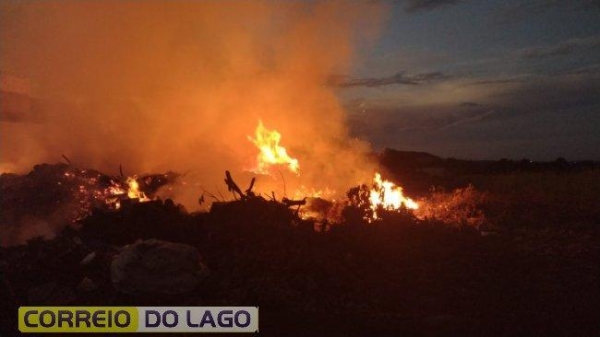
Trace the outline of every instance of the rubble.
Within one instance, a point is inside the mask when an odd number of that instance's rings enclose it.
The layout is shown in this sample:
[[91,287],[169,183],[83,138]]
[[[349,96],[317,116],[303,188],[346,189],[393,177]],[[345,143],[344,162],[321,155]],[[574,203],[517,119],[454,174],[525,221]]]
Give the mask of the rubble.
[[69,287],[63,284],[53,281],[38,286],[31,289],[27,292],[27,298],[29,303],[34,303],[38,305],[72,305],[76,300],[76,296],[73,290]]
[[167,294],[178,294],[190,292],[208,275],[208,269],[202,261],[197,249],[189,245],[151,239],[149,240],[139,241],[131,245],[126,246],[112,262],[111,267],[111,277],[112,283],[117,290],[124,293],[138,295]]
[[80,265],[85,266],[86,266],[92,263],[96,256],[96,252],[92,252],[87,255],[86,256],[85,258],[81,260]]
[[[39,236],[50,239],[65,226],[72,224],[75,220],[84,218],[94,210],[99,210],[103,211],[118,208],[120,200],[126,197],[128,187],[126,177],[115,177],[90,169],[83,169],[67,164],[37,164],[31,172],[25,175],[6,173],[0,175],[0,236],[0,245],[8,245],[25,243],[28,239]],[[153,196],[160,187],[174,182],[178,177],[177,173],[170,172],[163,174],[144,175],[136,178],[139,183],[139,190],[146,195]]]
[[90,292],[95,290],[99,288],[98,287],[93,281],[93,280],[85,276],[77,286],[77,290],[83,292]]
[[[474,329],[481,336],[490,327],[505,329],[507,320],[513,322],[515,315],[535,319],[519,320],[519,326],[507,332],[550,331],[559,327],[572,328],[580,326],[565,318],[564,311],[595,323],[593,298],[597,298],[599,239],[598,230],[584,234],[576,230],[570,236],[556,230],[544,236],[527,235],[525,240],[515,240],[507,230],[484,238],[471,226],[449,226],[442,221],[420,220],[407,210],[388,212],[382,209],[376,225],[365,220],[365,196],[360,187],[348,194],[355,199],[340,211],[339,223],[322,223],[326,230],[314,231],[314,221],[301,219],[296,211],[301,202],[285,202],[253,195],[251,183],[249,189],[233,188],[238,200],[213,203],[209,212],[191,214],[171,200],[154,200],[146,202],[123,202],[119,209],[96,209],[58,232],[52,240],[30,239],[26,244],[0,248],[0,309],[0,335],[13,335],[18,307],[25,305],[58,305],[62,304],[104,306],[118,305],[183,306],[212,305],[216,306],[257,305],[261,307],[261,324],[281,324],[287,332],[289,321],[297,322],[299,312],[305,318],[314,317],[311,329],[325,321],[335,327],[350,326],[381,335],[390,335],[385,329],[395,324],[411,331],[411,324],[420,327],[432,325]],[[317,213],[338,213],[334,206],[323,200],[309,198],[305,202]],[[6,176],[8,182],[0,188],[9,187],[14,177]],[[559,282],[555,276],[557,269],[561,271]],[[298,331],[312,330],[302,325]],[[591,330],[579,330],[583,336]]]

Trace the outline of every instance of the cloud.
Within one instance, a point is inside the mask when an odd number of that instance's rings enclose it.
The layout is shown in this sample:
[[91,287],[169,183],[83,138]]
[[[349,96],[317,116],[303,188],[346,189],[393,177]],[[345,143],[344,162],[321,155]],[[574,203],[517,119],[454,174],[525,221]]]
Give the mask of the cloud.
[[477,107],[482,106],[482,104],[474,102],[462,102],[461,101],[460,106],[467,107]]
[[449,5],[454,5],[463,2],[462,0],[408,0],[404,2],[406,2],[405,11],[410,13],[430,11],[441,7]]
[[561,12],[567,12],[592,11],[600,9],[600,0],[532,0],[528,1],[518,1],[504,6],[499,12],[499,22],[502,23],[525,20],[532,15],[539,15],[550,11],[557,10]]
[[467,104],[439,104],[428,106],[375,106],[371,107],[357,106],[348,106],[350,125],[354,132],[365,135],[369,138],[380,133],[413,132],[442,130],[459,125],[479,122],[485,119],[496,118],[496,114],[503,114],[502,108],[479,103],[467,102]]
[[533,77],[528,81],[511,87],[490,96],[490,99],[505,106],[510,106],[521,111],[534,110],[538,111],[543,110],[552,110],[569,109],[583,106],[600,105],[600,98],[597,93],[600,92],[600,76],[585,74],[566,74],[557,76],[545,76]]
[[477,111],[471,115],[465,114],[456,119],[454,122],[448,124],[440,129],[447,129],[459,126],[460,125],[479,122],[484,120],[492,116],[496,113],[494,109],[487,110],[483,110]]
[[438,81],[451,78],[451,76],[438,71],[434,72],[430,72],[411,75],[408,75],[404,72],[400,72],[392,76],[376,78],[353,78],[346,76],[331,76],[328,81],[329,84],[335,86],[343,88],[350,87],[364,86],[365,87],[376,87],[396,84],[413,85],[417,85],[429,82]]
[[600,64],[593,64],[589,65],[586,65],[586,66],[570,70],[568,73],[570,75],[586,75],[584,74],[591,75],[596,75],[600,74]]
[[464,84],[468,86],[473,85],[484,85],[503,84],[522,83],[526,82],[526,78],[496,78],[498,79],[491,78],[493,79],[476,80],[478,81],[468,82]]
[[[492,107],[497,110],[495,117],[508,118],[533,112],[566,110],[600,105],[600,98],[597,94],[600,90],[600,75],[595,68],[585,68],[581,70],[559,73],[552,75],[531,75],[524,77],[507,79],[503,78],[496,79],[492,78],[473,82],[465,82],[464,87],[473,87],[472,95],[478,97],[478,101],[465,100],[458,104],[463,107],[474,107],[478,105]],[[490,86],[494,84],[503,84],[496,86]]]
[[520,51],[521,57],[527,59],[538,59],[559,56],[563,56],[586,50],[593,50],[600,47],[600,36],[593,36],[591,37],[570,39],[554,45],[546,46],[539,46],[527,48]]
[[[393,101],[386,99],[378,101],[363,99],[350,102],[346,107],[350,114],[349,122],[354,135],[369,139],[376,148],[389,147],[427,151],[438,154],[463,157],[526,156],[537,158],[553,158],[560,156],[586,158],[598,158],[598,151],[590,149],[589,144],[593,143],[600,144],[600,138],[594,128],[600,126],[595,113],[600,106],[600,75],[567,73],[559,75],[531,76],[525,80],[508,82],[504,79],[497,80],[493,78],[481,82],[490,83],[507,82],[500,86],[461,86],[462,80],[450,81],[440,86],[423,86],[424,92],[410,91],[416,97],[437,97],[446,96],[450,93],[457,97],[455,101],[434,101],[403,96],[402,100]],[[553,137],[563,139],[566,145],[545,148],[541,143],[553,144]],[[491,149],[486,149],[488,143]]]

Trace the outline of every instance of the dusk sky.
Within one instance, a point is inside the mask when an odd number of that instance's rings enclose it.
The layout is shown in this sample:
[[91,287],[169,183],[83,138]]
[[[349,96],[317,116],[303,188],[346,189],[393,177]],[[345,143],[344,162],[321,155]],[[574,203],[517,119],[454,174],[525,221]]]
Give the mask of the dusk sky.
[[[314,153],[314,145],[303,151],[304,140],[323,141],[328,152],[346,136],[344,123],[347,119],[352,136],[367,141],[377,152],[385,148],[427,152],[443,157],[482,159],[600,160],[600,0],[482,0],[478,1],[434,0],[296,1],[12,1],[0,0],[0,74],[23,79],[27,85],[12,85],[7,91],[20,88],[36,100],[27,113],[0,114],[0,126],[6,130],[1,150],[6,161],[27,169],[34,162],[53,159],[58,148],[96,165],[114,160],[142,163],[160,158],[151,151],[172,153],[172,161],[190,157],[162,147],[161,135],[178,134],[182,149],[213,136],[211,122],[224,124],[230,133],[218,133],[224,149],[237,137],[243,141],[259,119],[284,134],[286,145],[300,153]],[[125,149],[121,146],[142,138],[155,140],[157,144]],[[144,126],[132,134],[129,123],[146,117]],[[238,153],[230,157],[241,158],[247,151],[237,146]],[[353,154],[363,151],[363,142],[358,148],[348,147]],[[172,110],[184,117],[173,122]],[[121,149],[117,156],[109,148]],[[115,143],[106,147],[107,138]],[[304,117],[300,126],[297,115]]]
[[583,1],[536,0],[532,1],[506,1],[411,0],[391,2],[389,15],[375,46],[361,50],[360,62],[351,73],[332,77],[332,82],[339,87],[337,91],[349,113],[353,133],[370,140],[375,149],[390,147],[403,150],[427,151],[445,157],[481,159],[498,159],[503,157],[515,159],[552,160],[560,156],[571,160],[600,158],[600,2],[595,0]]

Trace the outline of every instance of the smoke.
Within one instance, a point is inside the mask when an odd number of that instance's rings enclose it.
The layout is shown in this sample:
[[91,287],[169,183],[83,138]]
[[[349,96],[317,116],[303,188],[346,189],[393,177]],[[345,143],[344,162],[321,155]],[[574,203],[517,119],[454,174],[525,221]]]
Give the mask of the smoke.
[[[302,185],[317,189],[327,188],[343,193],[348,187],[370,178],[374,169],[365,157],[370,148],[364,142],[349,139],[344,113],[332,88],[326,84],[331,74],[346,73],[356,58],[356,48],[368,42],[377,32],[383,11],[379,2],[351,3],[344,2],[174,1],[38,1],[2,2],[0,9],[0,71],[30,79],[34,114],[41,117],[34,123],[2,123],[1,165],[25,172],[38,162],[57,162],[63,153],[77,165],[116,173],[121,163],[127,174],[173,170],[188,173],[187,178],[209,189],[222,184],[223,171],[228,169],[239,173],[252,166],[258,151],[247,137],[253,135],[259,119],[282,134],[281,144],[300,162],[300,177],[285,173],[288,191]],[[277,177],[258,179],[257,188],[281,191],[283,180]],[[192,204],[200,194],[197,189],[192,192],[175,191],[181,202]]]

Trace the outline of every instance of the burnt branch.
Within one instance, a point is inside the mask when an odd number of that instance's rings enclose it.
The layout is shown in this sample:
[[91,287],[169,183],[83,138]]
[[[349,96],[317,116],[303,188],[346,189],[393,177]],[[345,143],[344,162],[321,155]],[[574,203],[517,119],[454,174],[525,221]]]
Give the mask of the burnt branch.
[[244,199],[248,196],[246,196],[235,182],[232,177],[229,171],[225,171],[226,177],[225,182],[228,187],[228,191],[233,193],[235,199],[236,192],[238,195],[239,193],[240,199]]
[[249,188],[245,191],[247,196],[255,196],[255,193],[251,191],[255,183],[256,178],[253,177],[249,186]]
[[282,203],[286,205],[287,207],[298,206],[302,206],[306,204],[306,199],[308,198],[304,198],[300,200],[295,200],[289,199],[284,197],[282,200]]
[[226,199],[221,192],[218,186],[215,185],[215,188],[218,194],[221,198],[223,200],[225,200]]
[[71,162],[67,156],[63,154],[61,155],[70,166]]
[[205,194],[212,198],[216,201],[222,201],[213,194],[209,192],[202,187],[201,188],[203,192],[202,196],[201,197],[202,201],[204,198],[204,194]]
[[284,176],[282,172],[280,171],[282,170],[278,170],[278,172],[280,175],[282,179],[283,187],[283,193],[284,197],[287,197],[286,188],[286,184]]

